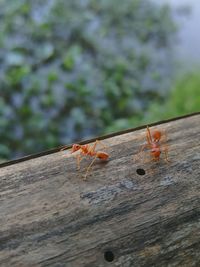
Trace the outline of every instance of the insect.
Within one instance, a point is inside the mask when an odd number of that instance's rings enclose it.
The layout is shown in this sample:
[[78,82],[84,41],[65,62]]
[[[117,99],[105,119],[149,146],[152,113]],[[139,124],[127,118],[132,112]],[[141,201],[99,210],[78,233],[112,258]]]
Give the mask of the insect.
[[93,145],[87,144],[83,145],[77,144],[73,144],[71,151],[71,153],[76,153],[74,152],[79,151],[80,153],[76,155],[77,163],[77,168],[79,171],[80,167],[80,163],[85,156],[89,156],[94,158],[87,168],[86,172],[84,176],[84,180],[86,180],[89,171],[97,158],[104,161],[108,160],[109,156],[109,154],[103,151],[96,151],[96,148],[97,144],[101,144],[104,148],[107,146],[105,146],[98,140],[97,139]]
[[[152,131],[152,133],[151,133],[149,128],[147,125],[146,134],[146,142],[141,148],[139,152],[140,155],[144,150],[146,148],[150,150],[150,154],[151,158],[150,161],[159,161],[160,159],[161,154],[163,151],[165,158],[166,162],[170,162],[168,158],[168,146],[166,143],[167,137],[166,139],[166,134],[164,131],[156,130]],[[162,139],[162,143],[161,141]]]

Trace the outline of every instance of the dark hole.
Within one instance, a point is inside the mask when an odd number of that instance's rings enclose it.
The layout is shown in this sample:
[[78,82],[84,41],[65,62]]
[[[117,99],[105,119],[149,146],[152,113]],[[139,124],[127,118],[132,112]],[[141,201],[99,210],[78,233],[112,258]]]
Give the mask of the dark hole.
[[107,251],[104,253],[104,257],[106,261],[111,262],[114,260],[114,255],[112,251]]
[[141,168],[138,168],[136,171],[138,175],[145,175],[145,170]]

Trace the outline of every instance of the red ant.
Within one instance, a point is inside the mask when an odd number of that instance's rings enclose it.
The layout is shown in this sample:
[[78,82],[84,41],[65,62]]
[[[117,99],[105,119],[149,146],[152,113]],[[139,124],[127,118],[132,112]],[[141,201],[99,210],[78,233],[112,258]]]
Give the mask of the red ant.
[[80,167],[80,163],[84,157],[85,156],[89,156],[94,157],[94,158],[90,164],[87,168],[86,173],[84,177],[84,180],[86,180],[87,176],[88,173],[96,159],[98,158],[101,160],[106,160],[109,158],[109,154],[105,152],[101,151],[97,151],[95,150],[98,143],[103,145],[102,146],[105,148],[105,146],[98,140],[97,139],[93,145],[88,144],[84,145],[77,144],[73,144],[71,151],[71,153],[73,153],[77,151],[80,151],[80,154],[76,155],[77,163],[77,168],[79,171]]
[[146,139],[147,143],[142,146],[139,153],[144,152],[142,151],[146,148],[148,148],[150,149],[151,161],[159,161],[160,159],[161,152],[164,152],[166,162],[170,162],[168,158],[168,147],[165,143],[165,145],[161,145],[161,138],[164,137],[166,141],[166,133],[158,130],[154,130],[151,134],[149,127],[147,125],[146,134]]

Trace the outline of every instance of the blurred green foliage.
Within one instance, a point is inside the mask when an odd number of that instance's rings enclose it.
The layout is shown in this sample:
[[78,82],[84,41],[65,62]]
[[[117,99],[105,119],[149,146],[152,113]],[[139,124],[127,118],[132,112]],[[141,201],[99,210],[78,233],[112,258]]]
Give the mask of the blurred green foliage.
[[189,71],[191,72],[181,74],[174,82],[168,97],[164,100],[158,101],[153,102],[145,112],[143,115],[136,117],[134,116],[126,119],[122,119],[116,120],[111,126],[107,127],[106,132],[115,131],[130,127],[132,127],[132,125],[137,126],[154,122],[165,119],[173,118],[174,117],[196,112],[199,112],[200,108],[200,81],[199,70]]
[[[175,31],[170,8],[163,5],[158,5],[148,0],[66,0],[18,0],[12,1],[0,0],[0,7],[0,97],[0,158],[5,159],[17,157],[42,150],[103,133],[111,129],[135,125],[154,101],[162,101],[167,95],[173,72],[173,63],[171,55]],[[139,118],[128,121],[130,117]]]
[[182,76],[178,77],[173,86],[170,93],[169,97],[166,102],[156,103],[152,104],[149,109],[148,115],[145,120],[146,122],[155,120],[171,118],[176,116],[180,116],[186,114],[200,111],[200,80],[199,71],[197,70],[186,73],[182,74]]

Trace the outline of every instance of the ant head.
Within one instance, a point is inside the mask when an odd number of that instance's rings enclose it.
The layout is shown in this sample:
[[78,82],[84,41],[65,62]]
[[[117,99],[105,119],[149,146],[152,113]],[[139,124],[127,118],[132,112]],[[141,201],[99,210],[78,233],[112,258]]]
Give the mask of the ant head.
[[152,134],[152,136],[154,140],[154,141],[158,142],[161,138],[161,132],[157,130],[155,130]]
[[77,144],[73,144],[71,151],[71,153],[73,153],[77,151],[81,148],[81,145]]

